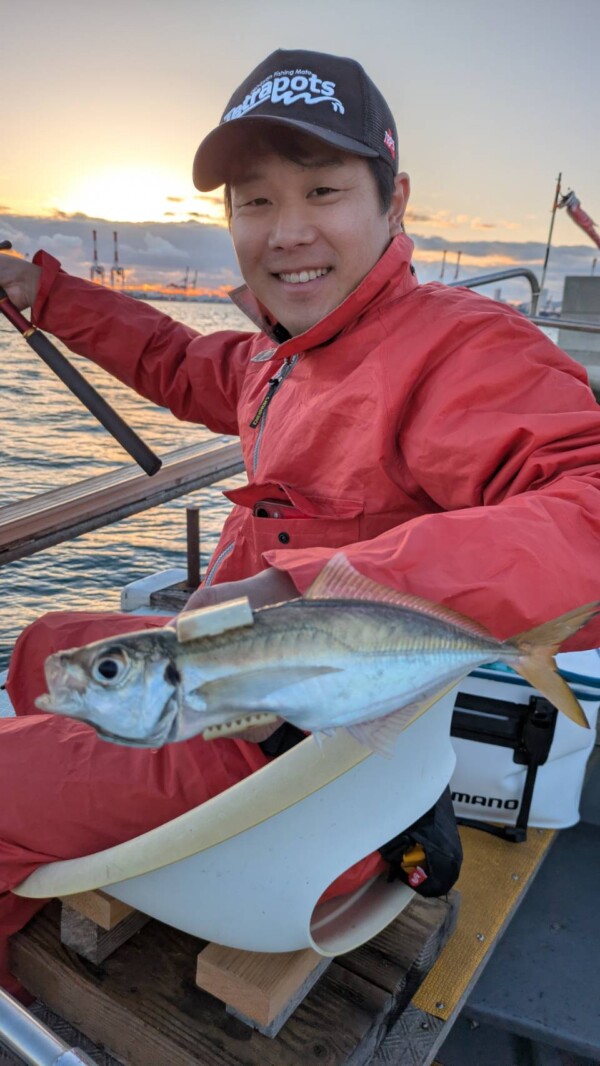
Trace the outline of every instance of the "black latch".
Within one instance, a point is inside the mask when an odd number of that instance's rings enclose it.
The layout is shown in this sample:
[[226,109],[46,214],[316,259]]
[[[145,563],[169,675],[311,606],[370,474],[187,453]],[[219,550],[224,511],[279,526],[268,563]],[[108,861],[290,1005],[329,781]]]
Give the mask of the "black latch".
[[451,735],[458,738],[512,748],[514,762],[527,768],[519,812],[514,826],[496,826],[476,819],[458,818],[459,824],[474,827],[514,842],[520,842],[526,839],[528,821],[538,767],[547,761],[554,736],[558,711],[548,700],[540,696],[531,696],[527,705],[480,696],[475,696],[459,692],[455,704],[451,730]]
[[547,760],[554,735],[558,711],[546,698],[539,696],[532,696],[529,701],[529,713],[525,714],[523,718],[521,735],[519,747],[514,751],[514,760],[516,764],[542,766]]

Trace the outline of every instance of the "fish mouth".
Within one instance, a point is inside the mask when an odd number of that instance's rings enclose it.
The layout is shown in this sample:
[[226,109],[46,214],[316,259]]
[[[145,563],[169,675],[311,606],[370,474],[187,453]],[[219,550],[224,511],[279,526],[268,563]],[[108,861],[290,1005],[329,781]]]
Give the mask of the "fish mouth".
[[151,733],[139,738],[127,737],[113,732],[94,722],[87,721],[95,730],[101,739],[118,745],[139,748],[148,748],[161,747],[173,739],[177,728],[176,720],[178,707],[175,699],[170,697],[157,720],[155,730]]
[[65,698],[64,694],[52,693],[44,693],[34,699],[34,704],[38,709],[46,712],[73,717],[79,717],[80,711],[77,701],[68,696]]
[[254,727],[274,723],[278,721],[278,716],[268,712],[254,712],[249,714],[240,716],[227,722],[209,725],[202,731],[202,735],[205,740],[212,740],[229,736],[233,736]]

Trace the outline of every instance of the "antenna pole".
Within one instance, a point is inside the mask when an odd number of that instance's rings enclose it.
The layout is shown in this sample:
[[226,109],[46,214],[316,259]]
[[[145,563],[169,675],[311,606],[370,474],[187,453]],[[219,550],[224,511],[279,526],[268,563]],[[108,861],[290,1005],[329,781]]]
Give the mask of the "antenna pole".
[[[558,176],[552,211],[549,231],[540,285],[540,296],[543,295],[545,279],[547,270],[554,224],[559,199],[561,190],[562,171]],[[538,307],[534,307],[532,302],[532,314],[536,313]]]

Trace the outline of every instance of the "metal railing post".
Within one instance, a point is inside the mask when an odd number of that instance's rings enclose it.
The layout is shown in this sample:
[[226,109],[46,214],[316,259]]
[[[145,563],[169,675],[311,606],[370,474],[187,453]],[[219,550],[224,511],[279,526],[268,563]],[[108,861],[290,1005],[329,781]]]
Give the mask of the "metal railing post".
[[512,268],[505,270],[478,276],[448,283],[448,287],[453,287],[459,284],[461,287],[474,288],[511,278],[523,277],[529,282],[531,289],[531,303],[530,316],[537,314],[538,303],[540,295],[540,284],[535,274],[530,270],[526,268]]
[[16,1054],[29,1066],[94,1066],[93,1060],[84,1052],[76,1048],[70,1048],[58,1037],[8,993],[0,988],[0,1040],[8,1049]]

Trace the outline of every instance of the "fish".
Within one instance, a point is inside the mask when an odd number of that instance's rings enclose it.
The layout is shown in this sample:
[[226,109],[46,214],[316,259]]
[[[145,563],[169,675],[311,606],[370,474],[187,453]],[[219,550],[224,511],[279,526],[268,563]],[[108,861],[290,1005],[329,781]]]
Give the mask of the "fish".
[[589,729],[583,709],[557,669],[554,656],[563,642],[600,613],[600,601],[588,604],[505,641],[497,640],[484,626],[446,607],[378,584],[357,572],[341,552],[329,561],[304,597],[252,610],[244,600],[246,614],[221,623],[222,632],[206,632],[233,603],[181,614],[174,626],[130,633],[50,655],[44,664],[48,692],[36,700],[37,708],[87,722],[108,742],[144,748],[156,748],[201,734],[207,740],[230,737],[283,719],[317,737],[343,727],[372,750],[390,754],[400,731],[478,665],[495,662],[508,664],[570,719]]

